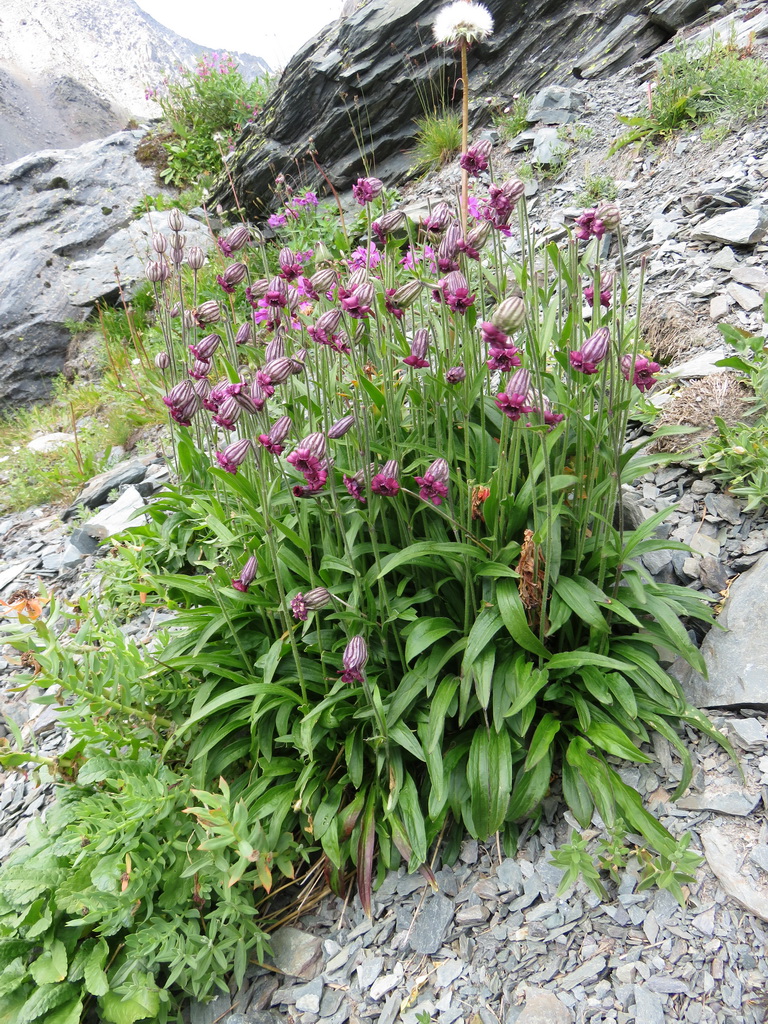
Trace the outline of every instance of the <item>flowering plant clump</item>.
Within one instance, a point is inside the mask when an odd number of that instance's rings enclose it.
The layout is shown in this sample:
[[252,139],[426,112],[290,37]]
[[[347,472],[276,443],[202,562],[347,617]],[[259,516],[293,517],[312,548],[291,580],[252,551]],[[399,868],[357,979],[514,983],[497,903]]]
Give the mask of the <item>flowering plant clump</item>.
[[222,156],[232,148],[235,136],[243,126],[257,117],[272,88],[269,75],[249,83],[242,77],[237,61],[231,54],[214,52],[200,57],[194,67],[179,66],[173,76],[167,77],[159,85],[147,87],[145,97],[156,101],[161,109],[165,123],[173,134],[162,142],[168,156],[167,165],[161,172],[162,179],[171,184],[185,186],[195,182],[201,174],[215,174],[222,168]]
[[[148,266],[164,340],[157,376],[173,431],[178,482],[146,509],[151,522],[132,530],[110,574],[136,590],[136,603],[174,609],[173,628],[153,650],[98,632],[89,650],[87,612],[70,649],[57,650],[40,622],[19,640],[78,703],[61,711],[78,735],[69,760],[80,786],[99,784],[82,807],[108,806],[108,836],[72,808],[54,819],[56,920],[98,962],[99,1010],[115,1021],[141,977],[141,1003],[161,1020],[160,993],[176,982],[203,999],[232,970],[239,985],[249,962],[241,935],[259,943],[259,907],[278,875],[289,880],[304,860],[340,889],[354,865],[362,904],[369,911],[375,880],[401,860],[435,884],[428,853],[439,837],[443,858],[455,855],[466,832],[513,849],[520,824],[539,816],[544,798],[556,794],[585,829],[596,812],[614,836],[639,835],[645,844],[643,886],[656,879],[682,898],[679,882],[694,863],[621,778],[614,760],[650,761],[643,747],[656,730],[681,757],[681,793],[692,775],[691,759],[677,732],[683,722],[717,735],[661,666],[661,651],[704,668],[680,617],[709,620],[708,609],[694,591],[653,581],[641,556],[676,544],[654,535],[661,513],[634,530],[625,526],[621,487],[659,460],[626,443],[629,412],[660,371],[641,350],[638,323],[643,274],[629,289],[616,210],[609,213],[618,251],[609,269],[595,237],[544,243],[532,231],[517,182],[492,185],[464,229],[458,211],[440,203],[419,225],[401,224],[368,180],[363,207],[367,229],[345,246],[323,215],[311,220],[314,243],[301,234],[304,212],[269,246],[251,226],[226,231],[206,259],[185,245],[175,210]],[[9,936],[38,926],[41,900],[36,910],[4,910]],[[584,283],[599,289],[611,269],[611,303],[584,302]],[[35,960],[20,1000],[28,998],[47,961]],[[500,236],[514,231],[522,257],[508,257]],[[125,761],[145,783],[123,782]],[[171,932],[167,907],[186,933]]]
[[[710,729],[659,665],[657,650],[666,647],[702,668],[678,616],[707,618],[707,608],[689,590],[653,583],[639,557],[661,543],[652,533],[657,520],[627,532],[622,517],[622,486],[652,463],[639,446],[626,448],[626,428],[633,401],[654,385],[659,367],[640,352],[638,310],[642,277],[630,294],[621,248],[616,207],[587,211],[563,244],[537,242],[516,180],[491,184],[464,230],[456,211],[441,203],[407,239],[382,230],[393,213],[382,213],[378,179],[359,179],[356,199],[367,209],[368,232],[331,260],[323,244],[302,252],[280,243],[277,260],[264,249],[235,255],[248,271],[224,306],[213,343],[209,325],[189,328],[197,360],[166,393],[176,427],[185,503],[207,508],[212,494],[236,539],[222,544],[222,566],[209,574],[224,611],[207,645],[219,637],[247,678],[267,679],[291,697],[287,706],[264,700],[250,712],[253,765],[262,765],[278,736],[285,755],[297,759],[285,778],[286,805],[299,832],[310,827],[333,871],[341,871],[350,855],[357,863],[362,898],[368,905],[376,840],[385,865],[400,851],[413,867],[425,862],[430,842],[449,821],[483,839],[500,830],[512,841],[517,823],[536,813],[554,780],[574,815],[585,827],[596,808],[605,822],[622,822],[665,857],[672,841],[607,761],[609,755],[646,760],[640,746],[653,728],[679,746],[674,726],[685,720]],[[619,234],[619,253],[613,267],[601,265],[599,242],[607,229]],[[495,238],[516,230],[524,250],[519,262],[502,255]],[[201,356],[207,361],[205,400],[191,379]],[[172,649],[180,654],[200,645],[193,630]],[[244,549],[257,567],[253,580],[238,570]],[[236,333],[251,314],[251,342],[235,345]],[[585,302],[585,280],[611,302]],[[158,279],[160,305],[171,302],[172,283]],[[181,371],[174,341],[168,357]]]

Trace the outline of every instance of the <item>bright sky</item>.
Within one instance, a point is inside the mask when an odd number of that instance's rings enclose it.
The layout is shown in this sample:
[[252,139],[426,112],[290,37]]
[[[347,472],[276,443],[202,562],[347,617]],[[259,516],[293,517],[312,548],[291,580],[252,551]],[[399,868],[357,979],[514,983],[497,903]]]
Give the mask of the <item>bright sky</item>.
[[211,50],[226,49],[249,53],[264,58],[273,69],[285,66],[292,55],[321,28],[338,16],[343,0],[260,0],[246,4],[219,2],[213,5],[207,0],[136,0],[139,6],[156,20],[177,33]]

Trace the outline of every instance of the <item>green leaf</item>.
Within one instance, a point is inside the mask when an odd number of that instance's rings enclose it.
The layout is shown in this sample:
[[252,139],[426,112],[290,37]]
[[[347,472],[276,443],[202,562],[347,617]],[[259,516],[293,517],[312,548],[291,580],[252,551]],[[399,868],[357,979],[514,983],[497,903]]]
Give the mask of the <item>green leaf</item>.
[[583,828],[587,828],[591,821],[594,807],[594,803],[588,787],[575,768],[565,760],[562,764],[562,787],[565,800],[576,819]]
[[552,746],[552,742],[561,727],[561,722],[552,713],[546,713],[538,724],[531,739],[528,754],[523,768],[527,771],[532,768],[545,756]]
[[431,754],[441,743],[444,731],[445,718],[454,699],[459,682],[458,676],[446,676],[440,682],[430,703],[428,730],[429,739],[427,749]]
[[18,989],[28,976],[28,970],[24,959],[20,955],[7,964],[0,975],[0,997],[5,997],[10,993]]
[[91,995],[98,996],[105,995],[109,989],[109,983],[104,968],[109,951],[108,943],[101,937],[84,964],[84,976],[85,988]]
[[578,576],[574,578],[561,576],[554,585],[554,590],[567,606],[586,623],[591,627],[601,632],[608,632],[608,626],[603,613],[594,599],[580,583]]
[[575,651],[563,652],[552,656],[548,665],[550,672],[559,669],[577,669],[587,666],[594,666],[632,672],[632,667],[626,663],[611,657],[580,649]]
[[511,580],[500,580],[496,587],[496,595],[498,606],[504,626],[517,644],[525,650],[542,658],[548,658],[548,653],[546,649],[530,628],[522,602],[516,585]]
[[78,987],[68,982],[40,985],[33,994],[29,997],[21,1008],[15,1024],[26,1024],[39,1018],[70,1000],[78,996]]
[[645,754],[629,740],[625,733],[617,726],[611,723],[592,721],[586,733],[590,740],[602,749],[615,756],[641,763],[651,763],[653,759]]
[[389,729],[389,738],[405,749],[415,757],[421,761],[425,761],[425,755],[418,740],[403,721],[399,721]]
[[51,943],[30,966],[30,973],[37,984],[42,985],[63,981],[67,974],[67,954],[63,942],[55,938]]
[[83,1008],[83,1003],[82,999],[78,998],[55,1010],[45,1017],[45,1024],[80,1024]]
[[435,557],[459,560],[466,558],[485,559],[487,554],[479,547],[474,545],[456,542],[420,541],[410,545],[385,557],[382,561],[380,571],[376,571],[377,567],[373,566],[365,578],[366,585],[370,585],[377,580],[403,565],[414,564],[424,564],[433,567]]
[[545,752],[540,761],[531,769],[527,771],[523,770],[515,777],[513,790],[507,813],[510,820],[516,821],[526,817],[533,813],[549,791],[553,754],[551,746]]
[[408,627],[405,653],[406,661],[410,661],[440,639],[450,633],[458,631],[455,623],[446,618],[419,618],[412,626]]
[[141,978],[135,983],[125,984],[99,998],[99,1007],[103,1019],[114,1024],[132,1024],[136,1021],[148,1018],[156,1018],[160,1006],[159,991],[149,974],[142,982]]
[[470,790],[471,835],[484,841],[501,828],[507,812],[512,784],[512,763],[510,737],[506,729],[497,732],[493,727],[477,727],[472,739],[467,766],[467,780]]

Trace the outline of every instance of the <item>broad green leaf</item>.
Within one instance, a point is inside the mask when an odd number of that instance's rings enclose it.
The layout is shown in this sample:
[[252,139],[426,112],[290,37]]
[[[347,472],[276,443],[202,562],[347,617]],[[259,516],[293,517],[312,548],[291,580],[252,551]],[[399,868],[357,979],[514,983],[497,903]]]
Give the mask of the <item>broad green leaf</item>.
[[499,732],[492,728],[479,726],[475,731],[470,748],[467,766],[467,780],[470,790],[470,808],[473,837],[484,841],[501,828],[506,815],[512,784],[512,763],[510,737],[506,728]]
[[549,670],[553,672],[558,669],[579,669],[585,666],[594,666],[631,672],[631,666],[615,658],[580,649],[575,651],[563,652],[552,656],[547,666]]
[[544,752],[540,761],[531,769],[527,771],[523,770],[515,776],[511,799],[508,808],[507,813],[509,820],[516,821],[526,817],[534,812],[546,795],[549,790],[553,757],[553,752],[551,747]]
[[10,993],[18,989],[23,982],[28,976],[28,970],[24,959],[20,955],[7,964],[0,975],[0,997],[5,997]]
[[29,1024],[29,1022],[37,1020],[63,1004],[78,997],[79,987],[67,982],[40,985],[26,1001],[19,1011],[15,1024]]
[[55,1010],[51,1013],[46,1015],[45,1020],[45,1024],[80,1024],[83,1008],[83,1003],[82,999],[78,998]]
[[528,754],[524,766],[524,771],[530,770],[551,750],[552,742],[557,734],[561,727],[561,722],[552,713],[546,713],[537,726],[531,739]]
[[426,861],[428,851],[424,818],[420,805],[417,789],[413,778],[406,772],[398,799],[398,808],[402,816],[402,821],[413,855],[411,870]]
[[548,671],[541,669],[534,669],[528,664],[528,671],[522,672],[522,679],[518,676],[515,695],[512,705],[507,713],[508,717],[517,714],[531,702],[538,692],[544,688],[549,682]]
[[562,766],[562,781],[563,795],[570,809],[581,826],[587,829],[592,818],[594,803],[588,787],[575,768],[564,759]]
[[408,663],[438,640],[450,633],[458,631],[458,628],[454,622],[446,618],[419,618],[412,626],[408,627],[405,656]]
[[548,658],[548,653],[546,649],[530,628],[522,602],[516,584],[508,580],[500,580],[496,587],[496,594],[498,606],[504,626],[518,645],[524,649],[542,658]]
[[581,776],[588,787],[603,820],[609,827],[615,823],[615,801],[608,768],[603,761],[590,754],[591,746],[584,737],[578,736],[572,739],[568,746],[566,753],[566,760]]
[[42,985],[63,981],[67,974],[67,954],[63,943],[55,938],[50,944],[30,966],[30,973],[37,984]]
[[118,992],[110,991],[99,998],[99,1008],[103,1019],[111,1024],[132,1024],[136,1021],[156,1017],[159,1007],[159,997],[157,991],[147,990],[142,993],[133,992],[123,998]]
[[583,586],[579,585],[578,579],[565,576],[561,576],[554,585],[554,590],[558,595],[572,610],[578,616],[592,628],[601,632],[608,632],[608,627],[603,612],[592,597]]
[[389,731],[389,739],[395,742],[405,749],[419,760],[424,761],[425,755],[420,743],[416,737],[406,725],[403,721],[398,721]]
[[642,752],[626,735],[618,726],[611,723],[593,721],[586,731],[588,738],[602,749],[615,756],[620,757],[640,763],[651,763],[653,759]]
[[447,676],[441,680],[430,703],[428,728],[429,732],[429,741],[427,749],[431,754],[441,743],[444,731],[445,718],[454,699],[459,682],[458,677],[454,676]]
[[109,947],[106,941],[101,937],[84,964],[84,976],[85,988],[91,995],[100,996],[105,995],[109,988],[109,983],[104,968],[109,951]]
[[434,561],[436,557],[454,560],[461,560],[465,558],[486,559],[486,553],[478,546],[459,542],[421,541],[412,544],[384,558],[382,562],[380,571],[376,572],[376,565],[368,574],[365,581],[368,586],[402,565],[417,564],[424,564],[434,566]]

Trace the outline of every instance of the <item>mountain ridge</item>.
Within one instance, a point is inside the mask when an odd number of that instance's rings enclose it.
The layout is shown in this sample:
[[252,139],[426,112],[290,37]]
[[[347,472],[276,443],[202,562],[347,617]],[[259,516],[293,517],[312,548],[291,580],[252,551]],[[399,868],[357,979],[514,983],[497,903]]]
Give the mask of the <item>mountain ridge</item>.
[[[167,72],[181,65],[191,68],[202,54],[213,49],[190,41],[153,19],[132,0],[70,0],[64,5],[51,0],[4,0],[0,14],[0,164],[10,162],[37,150],[75,146],[123,128],[131,119],[143,120],[159,116],[159,107],[145,96],[146,87],[159,83]],[[244,77],[250,80],[270,69],[259,56],[228,51],[237,59]]]

